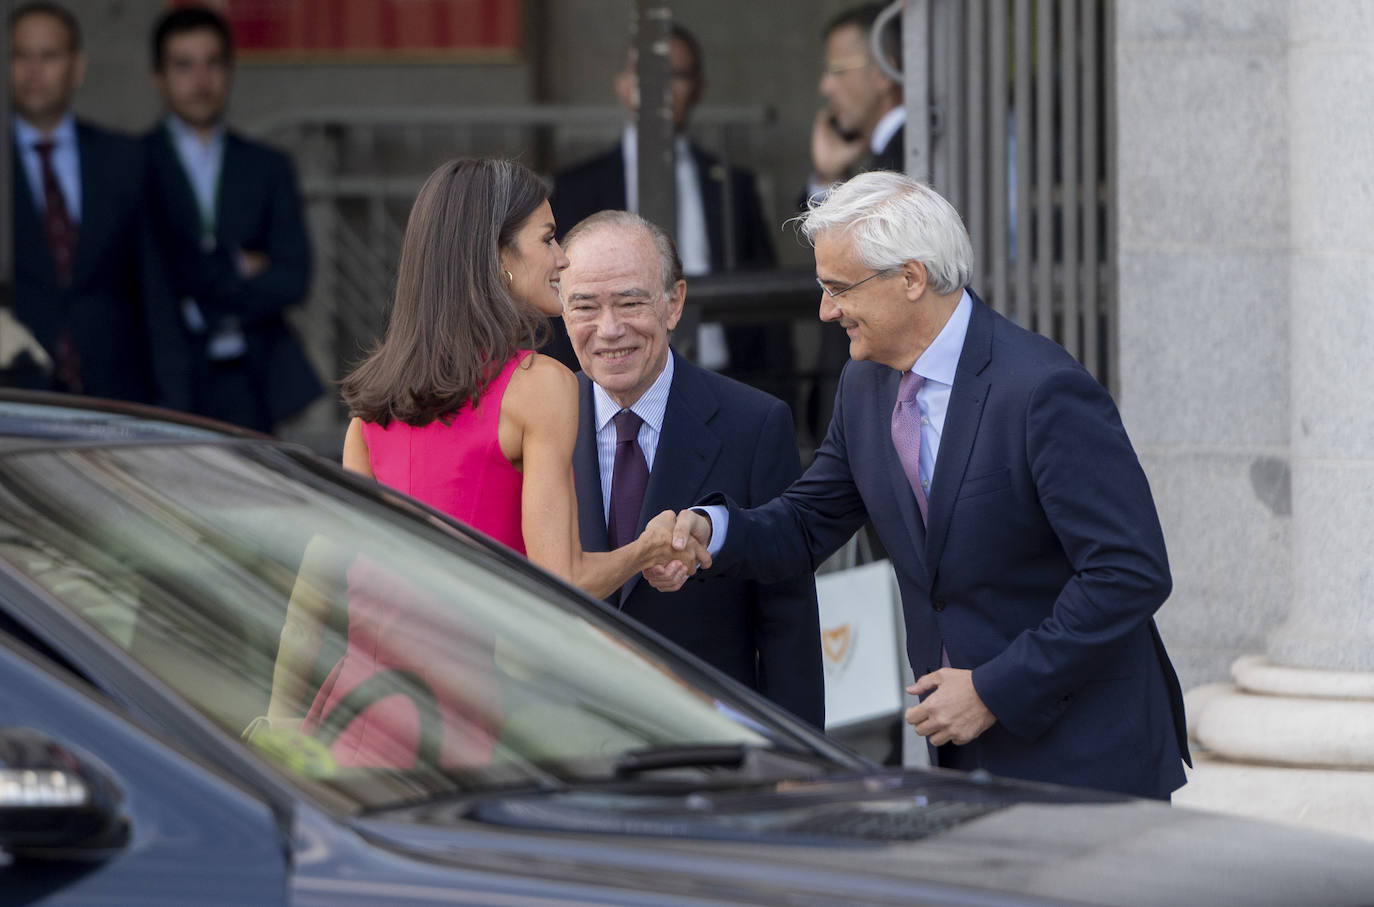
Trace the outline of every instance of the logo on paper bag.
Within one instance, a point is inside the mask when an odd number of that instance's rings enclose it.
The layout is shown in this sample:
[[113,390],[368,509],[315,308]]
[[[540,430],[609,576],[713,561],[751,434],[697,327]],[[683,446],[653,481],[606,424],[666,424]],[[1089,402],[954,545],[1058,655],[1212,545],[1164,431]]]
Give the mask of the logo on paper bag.
[[825,671],[843,671],[852,656],[854,648],[853,644],[857,634],[852,624],[844,623],[832,628],[822,628],[821,637]]

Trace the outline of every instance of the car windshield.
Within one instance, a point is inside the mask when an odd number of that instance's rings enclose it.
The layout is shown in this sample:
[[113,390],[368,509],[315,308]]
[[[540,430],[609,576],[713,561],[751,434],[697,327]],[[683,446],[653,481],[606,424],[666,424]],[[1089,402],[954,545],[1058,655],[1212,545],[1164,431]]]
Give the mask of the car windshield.
[[392,494],[360,489],[304,454],[268,444],[232,442],[85,447],[20,451],[0,457],[0,557],[100,632],[234,738],[243,739],[301,781],[326,786],[358,808],[376,808],[447,795],[562,784],[658,767],[738,766],[740,752],[808,749],[802,737],[716,685],[715,681],[519,563],[468,539],[428,511]]

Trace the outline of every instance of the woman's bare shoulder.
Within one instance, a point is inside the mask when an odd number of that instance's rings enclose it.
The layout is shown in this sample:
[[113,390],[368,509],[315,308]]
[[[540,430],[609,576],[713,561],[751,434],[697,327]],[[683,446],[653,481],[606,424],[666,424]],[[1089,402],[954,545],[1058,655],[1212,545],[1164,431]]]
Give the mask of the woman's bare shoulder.
[[556,403],[563,400],[576,398],[577,380],[574,374],[557,359],[535,352],[526,358],[515,371],[508,386],[507,395],[513,392],[522,398],[529,397]]

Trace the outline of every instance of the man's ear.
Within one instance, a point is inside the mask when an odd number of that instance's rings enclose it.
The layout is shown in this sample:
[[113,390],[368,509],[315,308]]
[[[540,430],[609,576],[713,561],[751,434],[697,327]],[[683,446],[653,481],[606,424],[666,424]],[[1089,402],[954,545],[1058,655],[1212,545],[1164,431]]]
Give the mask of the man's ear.
[[74,89],[79,89],[83,84],[86,71],[86,57],[83,52],[77,51],[75,55],[74,76]]
[[921,297],[925,292],[928,282],[928,276],[927,271],[923,263],[913,260],[907,260],[901,267],[902,276],[906,297],[913,301]]
[[667,319],[667,327],[670,331],[674,329],[680,320],[683,312],[686,294],[686,280],[678,279],[668,296],[667,303],[668,308]]

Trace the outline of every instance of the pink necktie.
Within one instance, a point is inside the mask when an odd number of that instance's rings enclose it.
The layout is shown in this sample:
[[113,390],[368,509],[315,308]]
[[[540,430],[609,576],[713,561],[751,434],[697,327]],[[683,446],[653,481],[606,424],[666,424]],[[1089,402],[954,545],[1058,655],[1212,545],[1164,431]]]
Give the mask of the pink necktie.
[[911,370],[903,374],[899,385],[897,401],[891,417],[891,432],[894,445],[906,476],[916,498],[923,523],[927,522],[928,500],[920,477],[919,466],[921,442],[921,415],[916,396],[925,379]]
[[[919,471],[922,419],[916,396],[926,379],[912,371],[904,373],[899,385],[898,396],[891,419],[891,432],[894,445],[906,476],[916,498],[923,523],[927,523],[928,501]],[[947,651],[942,641],[941,648],[941,667],[951,667]]]

